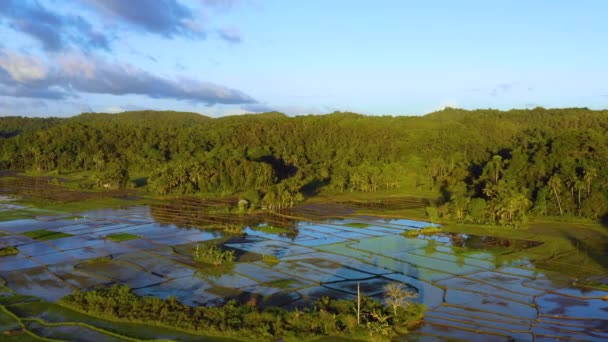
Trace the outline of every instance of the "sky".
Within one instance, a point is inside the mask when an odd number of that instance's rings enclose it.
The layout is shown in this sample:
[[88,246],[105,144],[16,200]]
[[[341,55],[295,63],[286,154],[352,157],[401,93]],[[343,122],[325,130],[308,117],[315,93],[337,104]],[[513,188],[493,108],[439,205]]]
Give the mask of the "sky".
[[334,0],[24,0],[0,0],[0,115],[45,116],[70,116],[85,112],[116,112],[145,109],[191,111],[214,117],[236,114],[278,111],[293,115],[349,111],[372,115],[421,115],[447,107],[472,109],[483,108],[586,107],[600,110],[608,107],[608,20],[608,1],[517,0],[503,1],[471,0]]

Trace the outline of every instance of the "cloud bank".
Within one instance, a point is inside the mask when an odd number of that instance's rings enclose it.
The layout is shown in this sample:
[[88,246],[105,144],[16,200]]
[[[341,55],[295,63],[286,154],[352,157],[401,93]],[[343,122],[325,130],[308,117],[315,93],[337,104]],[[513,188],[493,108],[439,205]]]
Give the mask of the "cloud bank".
[[240,91],[219,85],[187,78],[171,79],[160,77],[130,64],[124,63],[110,63],[98,58],[78,53],[61,54],[48,63],[40,58],[3,49],[0,53],[0,95],[19,97],[59,99],[78,97],[78,93],[86,93],[120,95],[143,95],[153,98],[163,98],[184,100],[211,105],[216,104],[244,104],[257,103],[254,99]]
[[109,50],[109,39],[102,33],[93,29],[92,25],[85,19],[81,16],[54,13],[35,0],[0,0],[0,17],[6,20],[8,26],[29,36],[40,43],[44,50],[51,51],[58,51],[73,43],[82,49],[89,50],[98,49]]
[[204,37],[204,33],[202,27],[195,19],[195,14],[189,8],[174,0],[81,0],[112,20],[129,25],[134,28],[147,32],[157,34],[169,38],[176,36]]

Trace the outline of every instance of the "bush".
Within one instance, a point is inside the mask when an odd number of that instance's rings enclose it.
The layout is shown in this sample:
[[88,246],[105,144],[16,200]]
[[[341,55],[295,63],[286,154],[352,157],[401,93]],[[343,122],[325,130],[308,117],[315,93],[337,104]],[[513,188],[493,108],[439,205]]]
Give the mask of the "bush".
[[12,246],[7,246],[9,247],[0,248],[0,257],[19,254],[19,252],[17,248]]
[[231,263],[235,261],[234,251],[228,250],[223,250],[216,245],[210,244],[203,245],[197,244],[194,250],[194,259],[197,261],[215,266]]

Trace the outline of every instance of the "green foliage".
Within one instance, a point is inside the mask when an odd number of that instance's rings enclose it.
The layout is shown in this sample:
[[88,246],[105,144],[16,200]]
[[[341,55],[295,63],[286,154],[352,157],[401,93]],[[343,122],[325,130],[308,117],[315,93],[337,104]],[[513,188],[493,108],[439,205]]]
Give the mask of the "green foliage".
[[117,242],[127,241],[136,239],[141,238],[138,236],[133,234],[125,233],[116,233],[118,234],[113,234],[106,236],[106,238],[112,241]]
[[487,219],[487,202],[482,198],[476,197],[472,198],[468,204],[468,208],[467,209],[470,220],[474,223],[485,223]]
[[345,336],[354,337],[383,335],[389,338],[396,335],[395,328],[403,326],[407,320],[411,321],[421,319],[424,306],[414,304],[402,308],[403,312],[398,312],[399,319],[395,319],[392,308],[383,306],[380,302],[366,297],[362,297],[362,322],[358,326],[353,311],[353,301],[324,298],[315,303],[313,307],[302,310],[289,311],[274,307],[260,309],[254,305],[239,305],[233,300],[220,307],[190,307],[182,304],[172,297],[165,300],[154,297],[139,297],[132,293],[128,287],[123,285],[116,285],[110,288],[99,289],[87,292],[77,292],[63,298],[60,302],[69,307],[88,314],[104,318],[117,319],[123,322],[139,322],[177,328],[188,331],[239,336],[246,336],[254,340],[275,341],[281,338],[294,341],[324,336]]
[[370,226],[370,224],[358,222],[351,222],[343,225],[349,227],[354,228],[366,228]]
[[428,206],[425,208],[425,212],[427,217],[431,222],[432,223],[437,222],[439,219],[439,213],[437,208],[432,206]]
[[17,248],[12,246],[7,246],[9,247],[0,248],[0,257],[12,255],[17,255],[19,252]]
[[243,196],[255,207],[260,206],[272,210],[284,210],[321,191],[346,192],[367,192],[390,191],[441,195],[436,204],[437,213],[429,212],[429,219],[434,222],[444,216],[459,222],[487,223],[515,227],[525,222],[530,215],[568,216],[595,219],[603,217],[608,210],[606,187],[608,183],[608,111],[595,111],[584,108],[513,110],[506,112],[494,110],[464,110],[447,108],[422,117],[371,117],[350,113],[334,113],[329,115],[288,117],[279,113],[238,116],[214,119],[191,113],[141,111],[115,115],[87,114],[65,119],[0,118],[0,165],[4,168],[57,174],[73,171],[90,172],[99,175],[98,185],[118,188],[127,186],[128,174],[148,177],[147,188],[158,195],[210,194]]
[[393,318],[395,319],[399,317],[399,313],[407,311],[408,307],[414,305],[406,300],[418,297],[417,293],[407,290],[402,284],[393,282],[388,284],[384,287],[385,301],[393,311]]
[[194,259],[199,262],[215,266],[218,266],[231,263],[235,261],[234,251],[230,250],[224,250],[214,244],[197,244],[194,250]]
[[416,237],[419,235],[426,235],[428,236],[438,234],[442,232],[442,230],[440,227],[432,226],[428,226],[418,230],[419,229],[408,230],[403,233],[404,236],[412,238],[412,237]]
[[97,176],[95,180],[97,187],[102,188],[110,189],[115,188],[121,189],[126,188],[129,184],[129,180],[130,180],[128,168],[125,162],[120,162],[116,163],[111,163],[104,172]]
[[262,257],[262,261],[267,264],[270,265],[275,265],[279,263],[280,262],[279,258],[272,254],[263,254]]
[[291,285],[295,283],[297,283],[297,281],[293,279],[280,279],[278,280],[277,280],[265,283],[263,284],[266,286],[274,287],[284,289],[288,288]]
[[36,230],[23,233],[23,235],[37,240],[44,241],[62,238],[73,236],[70,234],[60,232],[56,232],[43,229],[40,230]]

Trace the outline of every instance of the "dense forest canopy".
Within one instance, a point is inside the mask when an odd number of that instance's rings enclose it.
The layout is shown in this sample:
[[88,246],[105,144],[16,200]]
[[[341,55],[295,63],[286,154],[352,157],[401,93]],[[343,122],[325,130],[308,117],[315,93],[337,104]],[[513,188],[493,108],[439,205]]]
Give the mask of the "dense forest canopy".
[[517,225],[530,214],[599,217],[607,212],[606,186],[608,179],[608,111],[595,111],[585,108],[514,110],[466,110],[448,108],[420,117],[378,117],[339,112],[323,115],[289,117],[279,113],[233,116],[214,119],[193,113],[143,111],[118,114],[86,114],[64,119],[49,119],[8,117],[0,118],[0,168],[49,172],[89,171],[98,175],[99,185],[129,186],[129,174],[146,174],[149,189],[160,195],[201,194],[241,194],[255,204],[261,203],[273,209],[291,206],[319,190],[372,192],[390,190],[407,193],[431,191],[441,194],[440,204],[433,215],[447,215],[459,221],[484,222]]

